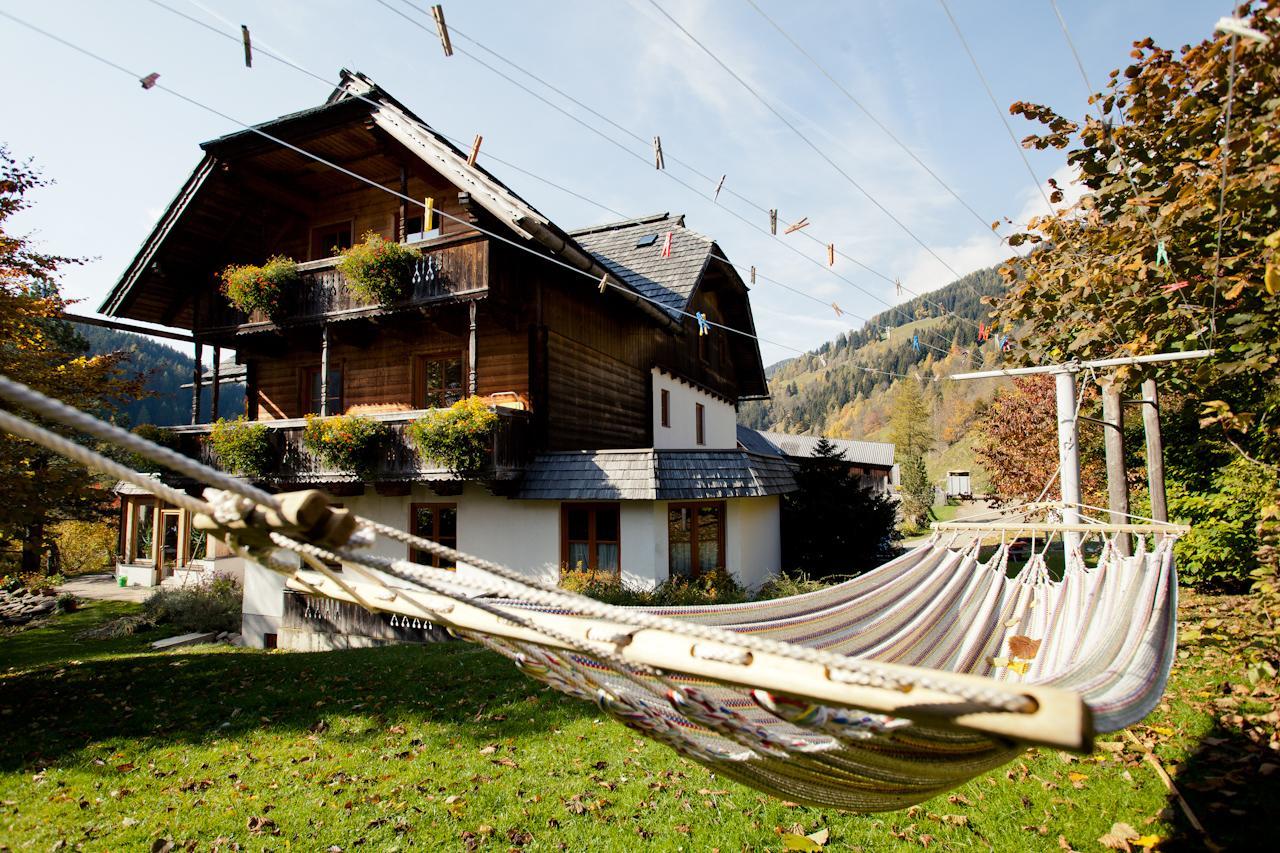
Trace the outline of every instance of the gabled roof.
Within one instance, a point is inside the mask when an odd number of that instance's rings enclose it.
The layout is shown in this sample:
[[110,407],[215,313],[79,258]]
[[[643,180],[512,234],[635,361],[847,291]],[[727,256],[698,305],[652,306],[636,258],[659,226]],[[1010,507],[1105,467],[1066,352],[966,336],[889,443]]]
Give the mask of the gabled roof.
[[[796,458],[811,457],[822,436],[797,435],[775,432],[758,431],[741,425],[737,425],[737,438],[739,445],[745,449],[757,453]],[[895,444],[890,443],[827,438],[837,451],[843,451],[846,463],[891,468],[894,463]]]
[[777,495],[796,490],[790,463],[774,455],[761,455],[739,450],[672,450],[640,449],[560,452],[539,454],[528,467],[517,498],[525,499],[580,500],[690,500]]
[[[569,231],[570,235],[599,261],[619,280],[629,285],[642,295],[674,310],[684,311],[704,271],[712,259],[714,240],[685,227],[683,215],[663,214]],[[671,256],[663,257],[663,247],[667,233],[672,237]]]

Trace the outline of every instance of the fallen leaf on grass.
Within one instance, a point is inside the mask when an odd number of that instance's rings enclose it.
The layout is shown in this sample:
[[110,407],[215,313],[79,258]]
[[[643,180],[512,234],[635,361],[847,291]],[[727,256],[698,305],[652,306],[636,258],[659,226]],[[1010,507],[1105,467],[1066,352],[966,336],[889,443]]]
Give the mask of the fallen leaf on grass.
[[1108,833],[1098,838],[1098,842],[1106,848],[1124,851],[1128,853],[1132,850],[1132,843],[1140,839],[1140,835],[1133,827],[1125,823],[1114,823]]
[[784,851],[822,851],[829,839],[829,831],[824,828],[813,833],[807,834],[792,832],[786,832],[781,835]]

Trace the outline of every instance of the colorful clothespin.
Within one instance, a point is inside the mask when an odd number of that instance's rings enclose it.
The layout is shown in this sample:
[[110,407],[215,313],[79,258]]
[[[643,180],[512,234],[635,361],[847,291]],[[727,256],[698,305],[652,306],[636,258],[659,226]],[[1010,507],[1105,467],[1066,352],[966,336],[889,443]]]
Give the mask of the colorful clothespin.
[[750,282],[753,286],[756,284],[756,269],[753,265],[750,268]]
[[895,278],[894,282],[897,296],[901,296],[903,292],[903,288],[899,278]]
[[722,175],[716,187],[713,198],[713,201],[718,201],[718,197],[723,186],[725,182],[727,175]]
[[915,352],[920,353],[920,344],[918,336],[918,332],[917,334],[913,334],[912,341],[912,346]]
[[1164,265],[1169,265],[1169,259],[1166,247],[1164,241],[1159,241],[1156,250],[1156,263],[1157,267]]
[[424,233],[433,230],[434,210],[434,197],[427,197],[425,200],[425,208],[423,228]]
[[1166,295],[1169,295],[1188,286],[1188,282],[1185,280],[1164,284],[1161,288]]
[[608,280],[608,276],[606,272],[601,278],[599,283],[598,288],[600,294],[604,294],[607,286]]
[[665,235],[661,249],[661,258],[670,258],[672,254],[673,232],[668,231]]
[[245,66],[251,69],[252,65],[252,48],[249,28],[242,24],[241,27]]
[[826,369],[827,365],[827,361],[824,355],[820,354],[819,353],[818,358],[821,367]]
[[1000,335],[1000,350],[1006,352],[1012,350],[1012,344],[1008,336],[1009,335]]
[[446,57],[451,57],[453,54],[451,43],[441,4],[432,5],[432,14],[436,24],[438,33],[444,53]]
[[481,134],[476,134],[467,161],[467,166],[474,166],[476,162],[483,138]]
[[985,326],[984,322],[980,321],[978,329],[978,342],[983,342],[987,340],[989,336],[989,330]]
[[831,306],[835,312],[837,317],[841,317],[844,313],[837,303],[833,302],[832,301]]
[[139,82],[144,90],[148,90],[154,87],[160,75],[158,73],[152,72],[139,80]]
[[789,234],[808,226],[810,224],[806,216],[801,218],[801,219],[790,225],[784,230],[784,234]]
[[704,336],[708,334],[709,330],[709,325],[706,316],[703,312],[696,312],[695,315],[698,325],[698,332],[700,336]]
[[827,245],[828,258],[828,262],[829,266],[834,266],[835,260],[835,243],[831,243]]
[[653,139],[655,162],[655,168],[662,171],[665,167],[660,136],[655,135]]
[[777,209],[770,209],[769,213],[771,234],[776,236],[777,232],[777,223],[778,213]]

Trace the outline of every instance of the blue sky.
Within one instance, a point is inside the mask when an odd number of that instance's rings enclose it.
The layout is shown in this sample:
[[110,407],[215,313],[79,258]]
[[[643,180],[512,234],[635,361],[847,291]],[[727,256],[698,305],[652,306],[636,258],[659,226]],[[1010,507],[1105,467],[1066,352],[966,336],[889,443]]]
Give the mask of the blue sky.
[[[461,54],[445,59],[436,38],[373,0],[158,0],[226,31],[248,23],[256,41],[335,81],[340,67],[362,70],[440,131],[466,143],[482,132],[483,150],[629,217],[664,211],[685,212],[688,226],[718,240],[730,259],[866,318],[898,300],[893,285],[840,258],[834,270],[874,295],[866,295],[825,270],[827,242],[917,292],[945,285],[952,274],[643,0],[444,3],[448,23],[646,139],[661,134],[670,175],[653,169],[650,149],[568,103],[564,106],[641,156],[629,155]],[[125,267],[200,155],[197,143],[239,128],[234,124],[138,83],[0,18],[6,49],[0,61],[11,84],[0,138],[17,157],[31,157],[55,182],[15,224],[49,250],[93,259],[65,274],[65,291],[92,312]],[[756,1],[987,221],[1006,216],[1022,222],[1044,206],[939,4],[934,0],[872,0],[836,3]],[[964,274],[1007,255],[998,240],[863,115],[743,0],[658,1],[954,269]],[[262,57],[246,70],[239,47],[145,0],[0,2],[0,8],[140,72],[159,72],[164,84],[246,122],[260,121],[320,103],[332,87]],[[1085,110],[1085,90],[1048,0],[951,0],[951,6],[1002,107],[1018,99],[1048,104],[1073,117]],[[1059,2],[1095,88],[1127,60],[1132,41],[1150,35],[1166,47],[1199,41],[1230,5],[1199,2]],[[766,364],[816,345],[861,322],[762,281],[751,296]],[[551,218],[568,228],[616,219],[613,213],[490,161],[489,168]],[[764,208],[779,208],[784,223],[806,216],[819,243],[795,234],[776,242],[732,217],[726,207],[767,228],[767,216],[726,194],[714,205],[709,183],[670,161],[681,158]],[[1061,152],[1029,152],[1037,177],[1067,177]],[[385,0],[432,28],[424,0]],[[1012,118],[1019,139],[1032,130],[1027,122]]]

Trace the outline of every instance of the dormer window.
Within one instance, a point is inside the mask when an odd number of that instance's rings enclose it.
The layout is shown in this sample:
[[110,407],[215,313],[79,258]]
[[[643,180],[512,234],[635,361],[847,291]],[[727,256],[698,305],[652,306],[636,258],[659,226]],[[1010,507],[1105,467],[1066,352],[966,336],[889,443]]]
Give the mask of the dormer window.
[[640,237],[637,241],[635,245],[636,248],[641,248],[653,245],[657,239],[658,234],[651,234]]

